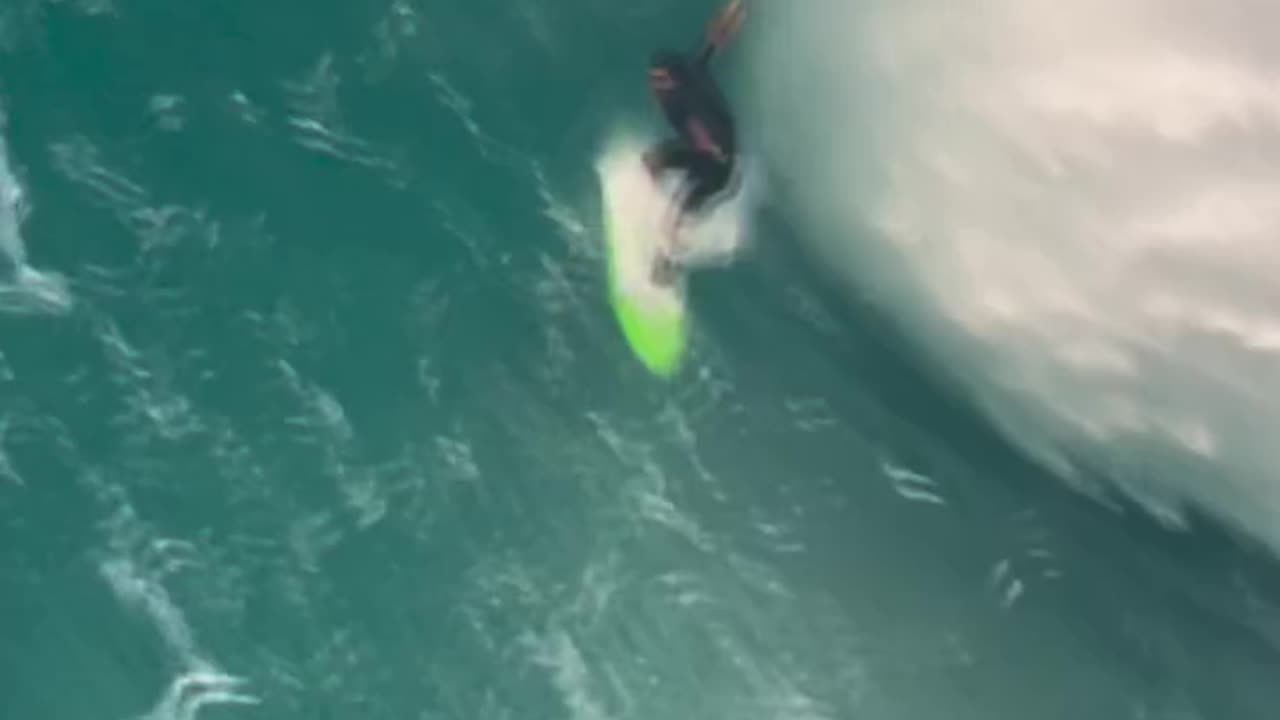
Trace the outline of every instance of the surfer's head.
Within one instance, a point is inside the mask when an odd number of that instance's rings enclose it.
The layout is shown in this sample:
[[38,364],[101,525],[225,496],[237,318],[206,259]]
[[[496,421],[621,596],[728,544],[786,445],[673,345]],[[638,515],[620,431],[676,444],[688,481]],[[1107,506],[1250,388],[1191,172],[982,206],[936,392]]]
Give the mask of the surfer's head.
[[685,59],[681,55],[668,51],[657,51],[651,56],[648,70],[649,84],[656,91],[662,93],[669,92],[676,89],[679,85],[683,84]]

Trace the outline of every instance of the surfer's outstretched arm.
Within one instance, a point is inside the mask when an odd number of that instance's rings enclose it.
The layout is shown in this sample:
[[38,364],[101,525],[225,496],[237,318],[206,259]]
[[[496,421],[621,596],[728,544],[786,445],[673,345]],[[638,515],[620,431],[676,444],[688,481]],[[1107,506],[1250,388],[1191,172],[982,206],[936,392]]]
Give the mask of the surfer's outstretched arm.
[[704,65],[708,64],[713,56],[722,49],[741,27],[745,11],[742,0],[731,0],[711,22],[708,26],[703,44],[696,57],[698,63]]

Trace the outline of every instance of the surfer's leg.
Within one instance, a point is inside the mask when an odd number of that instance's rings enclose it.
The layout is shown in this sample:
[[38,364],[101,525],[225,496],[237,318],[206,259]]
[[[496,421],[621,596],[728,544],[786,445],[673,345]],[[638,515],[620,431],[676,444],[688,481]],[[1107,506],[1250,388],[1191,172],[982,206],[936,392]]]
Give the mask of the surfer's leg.
[[[666,192],[671,192],[662,223],[666,240],[664,250],[672,250],[684,209],[691,179],[700,154],[681,138],[671,138],[648,150],[644,156],[644,161],[654,182]],[[672,185],[665,184],[669,178],[675,180]]]
[[689,166],[696,158],[697,152],[687,144],[685,140],[677,137],[668,139],[651,148],[644,153],[643,160],[653,179],[660,182],[668,173],[688,173]]
[[662,185],[669,176],[674,176],[674,187],[663,187],[672,193],[672,211],[682,215],[689,206],[689,196],[703,181],[708,172],[706,155],[693,148],[681,139],[671,139],[653,149],[646,156],[645,161],[656,183]]
[[686,164],[687,191],[681,201],[682,214],[693,215],[700,213],[709,200],[723,192],[728,185],[732,174],[730,165],[704,153],[696,153]]
[[682,265],[690,255],[687,243],[689,239],[681,230],[689,218],[696,218],[706,212],[708,205],[726,192],[732,172],[728,165],[704,154],[700,154],[688,162],[685,174],[686,181],[682,189],[682,194],[676,199],[674,216],[671,220],[664,248],[670,262],[678,266]]

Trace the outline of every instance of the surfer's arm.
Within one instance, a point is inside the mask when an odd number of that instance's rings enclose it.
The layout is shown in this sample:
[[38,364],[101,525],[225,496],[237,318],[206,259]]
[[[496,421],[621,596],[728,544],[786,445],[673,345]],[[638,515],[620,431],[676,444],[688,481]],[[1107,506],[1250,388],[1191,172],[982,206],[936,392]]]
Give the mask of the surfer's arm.
[[697,63],[706,66],[715,54],[720,51],[737,32],[741,26],[745,11],[741,0],[731,0],[712,21],[707,28],[704,41],[696,56]]

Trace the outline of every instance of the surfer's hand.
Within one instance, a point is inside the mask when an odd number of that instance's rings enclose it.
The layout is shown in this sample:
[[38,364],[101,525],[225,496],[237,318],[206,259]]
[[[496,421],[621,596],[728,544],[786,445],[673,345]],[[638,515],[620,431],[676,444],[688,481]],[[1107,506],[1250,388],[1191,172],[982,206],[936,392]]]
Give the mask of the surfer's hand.
[[740,28],[744,17],[745,11],[742,0],[731,0],[709,25],[707,32],[706,41],[711,48],[718,50],[724,46]]

